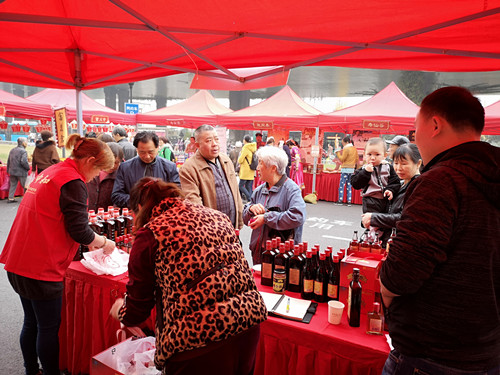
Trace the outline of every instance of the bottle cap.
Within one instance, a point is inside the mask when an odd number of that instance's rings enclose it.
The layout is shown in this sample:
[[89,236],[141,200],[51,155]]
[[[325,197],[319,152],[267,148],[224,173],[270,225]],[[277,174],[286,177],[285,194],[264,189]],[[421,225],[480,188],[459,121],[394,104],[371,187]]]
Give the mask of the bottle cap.
[[313,253],[312,252],[311,250],[307,250],[306,253],[306,257],[308,258],[312,258]]
[[279,250],[280,254],[284,254],[285,252],[285,244],[281,243],[279,245]]
[[325,260],[326,258],[326,254],[322,252],[320,252],[319,255],[320,260]]
[[380,303],[376,302],[373,303],[373,308],[374,312],[379,313],[380,311]]

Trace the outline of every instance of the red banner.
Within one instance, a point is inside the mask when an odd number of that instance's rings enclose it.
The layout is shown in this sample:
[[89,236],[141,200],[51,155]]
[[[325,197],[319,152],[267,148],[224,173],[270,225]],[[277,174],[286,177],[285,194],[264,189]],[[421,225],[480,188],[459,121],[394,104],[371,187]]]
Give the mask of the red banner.
[[253,121],[253,127],[256,129],[273,129],[273,121]]
[[388,120],[363,120],[362,124],[363,128],[364,129],[385,130],[389,130],[390,128],[390,121]]
[[6,115],[6,111],[5,106],[0,106],[0,116],[4,116]]
[[92,115],[91,117],[91,121],[92,123],[101,124],[106,124],[110,122],[109,120],[109,116],[101,115]]
[[166,122],[167,125],[174,126],[182,126],[184,124],[184,120],[183,119],[175,120],[171,120],[167,119]]

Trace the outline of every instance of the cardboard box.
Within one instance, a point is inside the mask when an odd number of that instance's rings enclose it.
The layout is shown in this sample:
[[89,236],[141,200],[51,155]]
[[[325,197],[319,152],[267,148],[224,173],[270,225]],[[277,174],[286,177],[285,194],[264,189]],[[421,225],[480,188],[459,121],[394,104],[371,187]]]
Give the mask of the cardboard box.
[[368,254],[359,257],[359,253],[355,253],[344,258],[341,263],[341,273],[340,286],[348,288],[352,278],[352,270],[357,267],[360,271],[360,282],[364,291],[365,290],[375,292],[380,292],[380,283],[378,279],[381,265],[381,256],[376,254]]

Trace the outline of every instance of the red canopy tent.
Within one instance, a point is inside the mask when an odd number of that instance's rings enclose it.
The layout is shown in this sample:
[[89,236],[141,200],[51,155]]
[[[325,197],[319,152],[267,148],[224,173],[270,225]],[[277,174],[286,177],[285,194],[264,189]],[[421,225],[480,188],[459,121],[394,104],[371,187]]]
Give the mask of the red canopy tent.
[[278,92],[269,98],[257,104],[234,112],[229,114],[218,116],[218,123],[230,128],[237,129],[266,129],[267,126],[272,126],[278,128],[293,128],[299,130],[305,127],[316,127],[318,124],[318,116],[321,112],[305,102],[287,85]]
[[[77,119],[76,105],[76,91],[69,89],[45,89],[27,98],[29,100],[37,103],[41,103],[52,106],[54,108],[66,107],[67,115],[68,122]],[[136,121],[135,114],[126,114],[109,108],[100,104],[82,93],[82,98],[83,120],[87,123],[92,123],[92,116],[107,116],[110,122],[115,124],[130,125],[135,125]]]
[[414,129],[414,123],[419,107],[408,98],[397,86],[393,81],[389,85],[371,98],[359,104],[340,110],[325,114],[319,116],[320,127],[351,134],[354,129],[379,130],[384,133],[408,133],[408,130]]
[[[270,74],[300,66],[315,65],[365,68],[443,71],[500,71],[500,0],[458,0],[451,2],[433,0],[411,1],[387,0],[361,0],[357,2],[321,0],[314,1],[300,0],[249,2],[222,0],[197,0],[172,4],[154,0],[90,0],[86,1],[56,0],[37,1],[25,0],[9,0],[0,3],[0,81],[47,87],[87,89],[147,79],[184,72],[220,77],[236,81],[248,81]],[[243,78],[228,69],[279,65],[283,66]]]
[[485,126],[484,130],[481,134],[490,135],[496,135],[500,134],[500,101],[498,101],[486,107],[485,108]]
[[217,125],[217,115],[225,114],[233,111],[222,105],[206,90],[200,90],[189,98],[179,103],[150,112],[136,115],[137,122],[145,124],[166,125],[195,128],[203,124]]
[[0,90],[0,107],[5,107],[5,116],[8,117],[26,118],[33,119],[50,119],[53,115],[53,111],[50,105],[36,103],[10,93]]

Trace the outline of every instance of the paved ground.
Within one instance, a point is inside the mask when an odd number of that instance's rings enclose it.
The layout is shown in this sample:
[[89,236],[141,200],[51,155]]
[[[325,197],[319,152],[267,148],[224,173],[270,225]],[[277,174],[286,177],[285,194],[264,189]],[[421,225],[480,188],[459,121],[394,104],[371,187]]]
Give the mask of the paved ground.
[[[316,205],[307,204],[307,219],[303,232],[303,240],[308,241],[310,245],[317,244],[323,249],[327,246],[333,246],[335,250],[346,247],[354,231],[360,229],[361,206],[354,205],[350,207],[344,206],[337,206],[329,202],[320,202]],[[19,299],[10,286],[2,265],[0,273],[0,375],[23,375],[24,371],[18,338],[22,322],[23,313]],[[0,248],[3,249],[4,244],[17,210],[18,204],[9,204],[4,199],[0,204]],[[249,258],[248,246],[251,230],[246,226],[241,232],[241,237],[247,258]],[[37,240],[29,238],[29,233],[25,233],[27,240]]]

